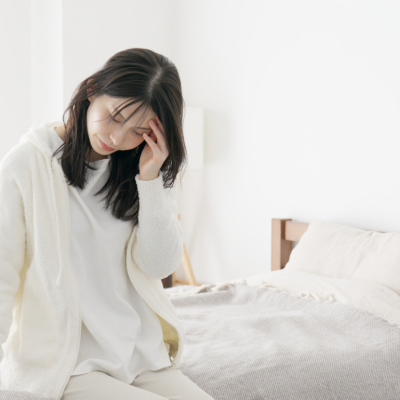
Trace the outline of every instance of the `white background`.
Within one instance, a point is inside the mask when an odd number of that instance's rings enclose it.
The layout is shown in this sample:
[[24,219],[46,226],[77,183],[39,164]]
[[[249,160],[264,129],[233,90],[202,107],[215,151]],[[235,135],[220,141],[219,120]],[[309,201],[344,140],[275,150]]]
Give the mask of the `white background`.
[[[1,105],[0,158],[6,154],[29,128],[44,121],[60,120],[77,85],[116,52],[130,47],[144,47],[165,55],[175,63],[180,74],[186,106],[204,107],[205,113],[205,167],[200,170],[187,170],[179,191],[179,206],[186,244],[197,281],[207,283],[236,279],[270,271],[270,244],[271,218],[289,218],[302,222],[324,220],[366,229],[400,232],[399,138],[400,114],[400,2],[387,0],[365,1],[308,1],[148,0],[144,1],[42,0],[0,3],[1,79]],[[176,272],[178,279],[186,279],[181,265]]]

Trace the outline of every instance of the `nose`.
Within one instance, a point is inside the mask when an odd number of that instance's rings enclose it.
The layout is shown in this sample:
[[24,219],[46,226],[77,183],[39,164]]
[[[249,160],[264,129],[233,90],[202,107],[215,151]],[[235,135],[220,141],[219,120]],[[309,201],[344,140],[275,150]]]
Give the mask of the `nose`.
[[118,147],[122,143],[124,138],[124,134],[122,130],[115,130],[110,134],[110,138],[113,145],[113,147]]

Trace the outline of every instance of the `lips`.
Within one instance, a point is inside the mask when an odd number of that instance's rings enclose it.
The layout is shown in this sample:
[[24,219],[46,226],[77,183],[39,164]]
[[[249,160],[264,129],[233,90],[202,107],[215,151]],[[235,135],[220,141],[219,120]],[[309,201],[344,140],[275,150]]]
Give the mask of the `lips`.
[[100,144],[103,149],[107,151],[111,151],[115,150],[115,149],[108,146],[103,142],[102,142],[99,137]]

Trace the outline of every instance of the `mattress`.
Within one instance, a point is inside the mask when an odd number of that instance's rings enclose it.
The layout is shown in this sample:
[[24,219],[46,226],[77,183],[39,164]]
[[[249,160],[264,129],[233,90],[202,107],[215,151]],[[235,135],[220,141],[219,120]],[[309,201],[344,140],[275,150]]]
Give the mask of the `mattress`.
[[322,400],[357,399],[368,400],[400,398],[400,333],[399,324],[400,296],[382,285],[369,282],[328,278],[304,272],[280,270],[237,280],[200,286],[174,287],[166,290],[184,327],[187,342],[182,356],[181,371],[217,400],[254,400],[265,399]]

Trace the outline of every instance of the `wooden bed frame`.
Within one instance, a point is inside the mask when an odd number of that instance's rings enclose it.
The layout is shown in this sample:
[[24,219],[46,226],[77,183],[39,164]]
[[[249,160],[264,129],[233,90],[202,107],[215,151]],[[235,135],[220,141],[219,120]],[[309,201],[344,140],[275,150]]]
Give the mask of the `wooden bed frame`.
[[283,269],[289,260],[290,255],[293,248],[293,241],[298,242],[303,234],[307,230],[309,223],[294,222],[290,219],[279,219],[273,218],[271,224],[271,271]]
[[[294,222],[290,219],[279,219],[273,218],[271,225],[272,229],[271,238],[271,271],[278,270],[284,268],[289,259],[290,254],[293,248],[293,243],[294,241],[298,242],[303,233],[307,230],[309,223]],[[201,286],[201,284],[196,281],[194,277],[188,255],[184,245],[184,251],[182,259],[186,274],[190,279],[187,281],[176,279],[175,272],[170,276],[162,280],[164,288],[168,288],[180,284]]]
[[[289,260],[290,255],[293,248],[293,242],[298,242],[308,228],[309,223],[295,222],[290,219],[282,219],[272,218],[271,227],[271,271],[283,269]],[[177,283],[196,285],[200,286],[202,284],[195,281],[188,256],[185,247],[184,256],[187,261],[182,264],[184,264],[186,273],[189,277],[189,282],[175,279],[175,273],[173,273],[173,277],[172,284],[167,285],[163,281],[164,287],[170,287]],[[377,232],[386,233],[381,231]]]

